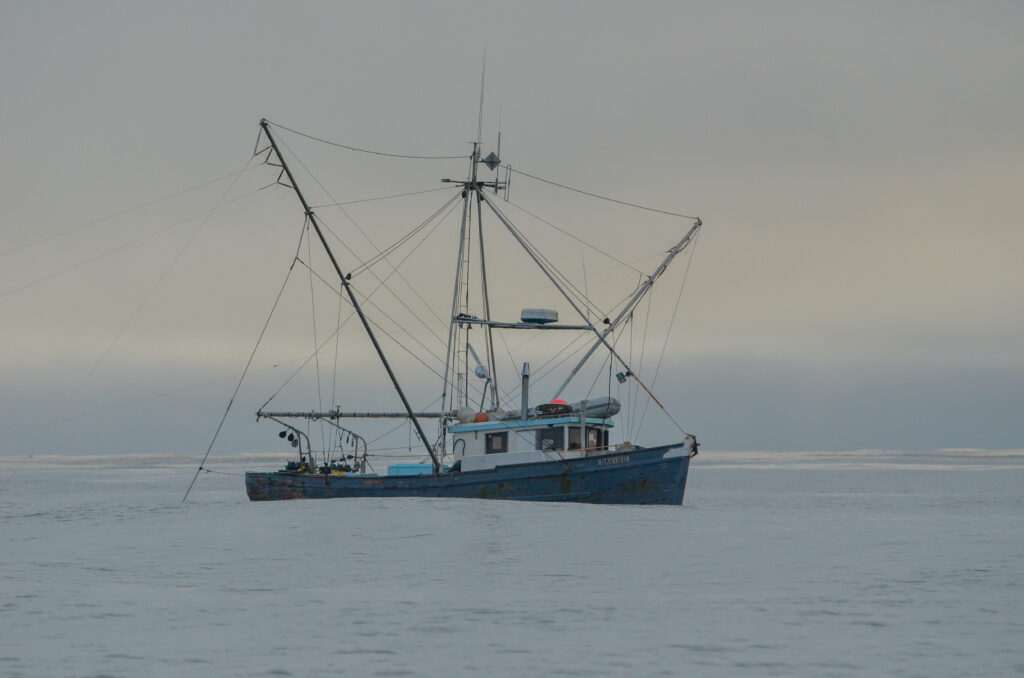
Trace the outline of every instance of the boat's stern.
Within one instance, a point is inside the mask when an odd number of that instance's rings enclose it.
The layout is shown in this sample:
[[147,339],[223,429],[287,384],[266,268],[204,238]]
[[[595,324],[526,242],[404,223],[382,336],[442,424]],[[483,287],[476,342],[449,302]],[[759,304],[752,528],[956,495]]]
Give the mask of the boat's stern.
[[280,472],[245,472],[245,485],[248,498],[252,501],[262,501],[306,498],[308,494],[300,474]]

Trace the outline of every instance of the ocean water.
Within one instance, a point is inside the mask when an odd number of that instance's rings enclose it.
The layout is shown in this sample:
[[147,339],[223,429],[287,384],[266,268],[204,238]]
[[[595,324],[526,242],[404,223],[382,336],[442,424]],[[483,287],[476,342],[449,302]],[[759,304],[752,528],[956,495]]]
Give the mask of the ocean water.
[[274,468],[272,460],[230,458],[214,465],[221,473],[202,475],[188,503],[179,503],[197,463],[191,456],[0,459],[0,676],[764,676],[1024,676],[1024,452],[1019,452],[703,453],[694,460],[683,507],[631,507],[425,499],[247,502],[240,474],[244,468]]

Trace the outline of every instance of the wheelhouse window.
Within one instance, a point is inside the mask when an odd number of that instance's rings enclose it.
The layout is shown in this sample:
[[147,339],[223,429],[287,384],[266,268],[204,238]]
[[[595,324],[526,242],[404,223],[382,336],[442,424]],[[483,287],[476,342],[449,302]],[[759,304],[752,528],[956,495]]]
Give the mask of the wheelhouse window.
[[575,450],[584,449],[589,451],[607,448],[608,432],[596,427],[586,427],[586,444],[581,446],[581,435],[579,426],[570,426],[568,429],[568,450]]
[[508,432],[502,432],[498,433],[492,433],[486,434],[485,442],[486,446],[485,450],[486,454],[505,453],[508,451]]
[[558,426],[538,430],[536,434],[536,446],[538,450],[560,451],[565,449],[564,438],[564,427]]

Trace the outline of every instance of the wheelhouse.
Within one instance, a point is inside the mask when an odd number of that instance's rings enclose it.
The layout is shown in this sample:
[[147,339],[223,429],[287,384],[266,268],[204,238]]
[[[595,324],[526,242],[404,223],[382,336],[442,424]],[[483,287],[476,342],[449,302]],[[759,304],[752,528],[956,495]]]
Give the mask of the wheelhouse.
[[608,450],[610,429],[614,427],[613,420],[606,418],[588,418],[576,415],[522,420],[496,420],[452,425],[447,429],[452,438],[452,449],[455,461],[465,470],[536,461],[548,461],[561,457],[578,457],[604,453]]

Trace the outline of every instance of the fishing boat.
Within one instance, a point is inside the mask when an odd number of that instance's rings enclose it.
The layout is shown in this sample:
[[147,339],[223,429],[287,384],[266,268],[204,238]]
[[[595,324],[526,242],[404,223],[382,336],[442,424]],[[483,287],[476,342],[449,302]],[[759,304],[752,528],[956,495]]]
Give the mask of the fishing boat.
[[[351,277],[331,248],[317,213],[304,196],[268,120],[261,120],[258,146],[268,164],[280,169],[277,181],[293,190],[317,239],[330,261],[338,291],[355,312],[402,407],[393,411],[349,411],[339,408],[306,411],[259,409],[256,418],[273,422],[298,456],[280,470],[245,473],[245,487],[250,500],[374,497],[438,497],[627,504],[682,504],[691,457],[698,453],[697,439],[679,426],[680,438],[646,446],[625,441],[615,444],[610,439],[622,404],[609,394],[570,402],[561,397],[585,364],[599,351],[608,357],[608,382],[634,380],[657,405],[664,409],[610,340],[677,256],[692,243],[702,224],[697,218],[666,253],[661,263],[624,297],[615,317],[594,318],[542,254],[522,236],[498,204],[510,181],[508,168],[501,180],[500,135],[497,152],[483,157],[478,133],[465,180],[442,179],[460,190],[462,219],[451,303],[439,409],[416,412],[378,338],[374,323],[360,301]],[[557,308],[524,308],[517,319],[492,319],[483,242],[485,209],[498,229],[506,230],[573,311],[573,322],[559,322]],[[495,372],[494,333],[507,331],[588,334],[587,347],[555,393],[538,402],[531,390],[530,362],[515,363],[518,383],[511,392],[499,393]],[[372,471],[367,440],[343,419],[404,419],[425,451],[420,463],[393,463],[384,474]],[[329,425],[339,443],[316,451],[302,420]],[[472,247],[478,247],[475,278],[479,288],[477,305],[469,307],[467,288]],[[437,437],[427,436],[424,420],[437,420]],[[483,360],[469,338],[481,335]]]

